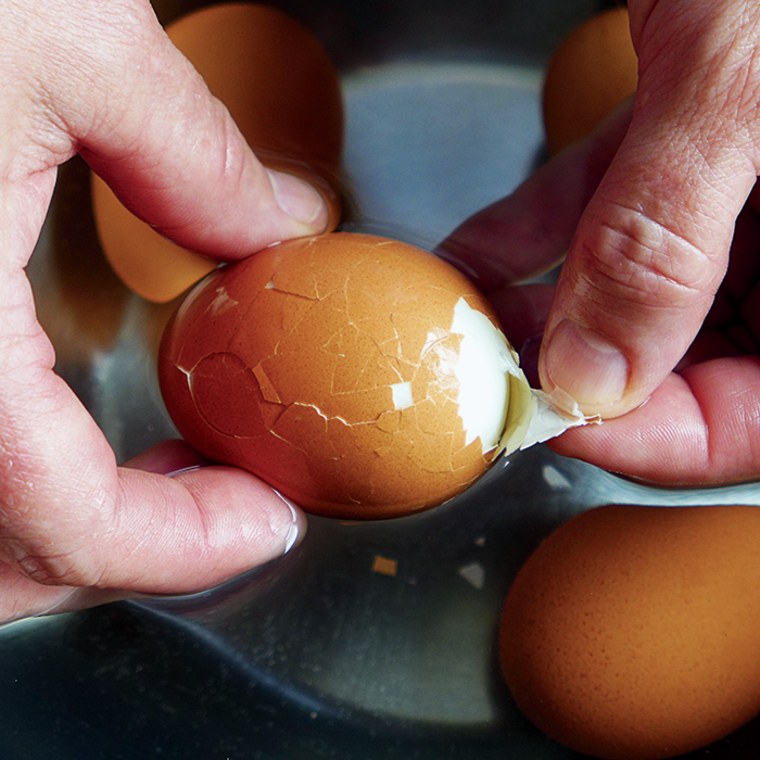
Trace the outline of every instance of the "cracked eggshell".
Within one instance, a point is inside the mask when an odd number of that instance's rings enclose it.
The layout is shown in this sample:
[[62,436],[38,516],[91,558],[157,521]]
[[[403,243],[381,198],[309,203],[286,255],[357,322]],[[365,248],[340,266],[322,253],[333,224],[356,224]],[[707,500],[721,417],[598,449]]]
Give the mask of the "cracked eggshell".
[[[212,93],[225,104],[243,135],[265,166],[303,177],[324,196],[330,211],[328,230],[334,229],[340,221],[339,175],[343,140],[343,105],[338,72],[315,36],[297,21],[278,9],[251,3],[222,3],[186,14],[167,26],[167,35],[203,77]],[[92,198],[96,228],[105,255],[117,275],[130,288],[150,301],[169,302],[217,266],[217,262],[173,244],[127,210],[102,179],[92,174]]]
[[345,518],[393,517],[437,505],[458,494],[487,470],[499,452],[509,399],[515,356],[498,327],[488,302],[460,272],[430,253],[404,243],[357,233],[337,233],[281,243],[212,273],[189,294],[167,326],[159,353],[159,377],[168,412],[187,441],[210,459],[248,469],[310,512]]

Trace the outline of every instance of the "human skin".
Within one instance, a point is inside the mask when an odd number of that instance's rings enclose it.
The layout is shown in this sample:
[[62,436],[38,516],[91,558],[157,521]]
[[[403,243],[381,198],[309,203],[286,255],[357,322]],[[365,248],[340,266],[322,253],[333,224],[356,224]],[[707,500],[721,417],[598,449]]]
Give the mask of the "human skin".
[[0,9],[0,320],[0,622],[137,593],[180,593],[205,588],[284,553],[304,527],[303,515],[253,476],[230,468],[207,466],[183,444],[169,443],[121,467],[101,431],[68,386],[54,373],[54,350],[36,318],[34,298],[25,273],[50,202],[58,166],[79,153],[112,187],[131,210],[182,245],[219,259],[234,260],[282,239],[321,232],[328,217],[319,195],[296,179],[264,171],[221,104],[210,95],[200,77],[168,41],[147,0],[5,0]]
[[[527,345],[533,350],[540,341],[536,372],[545,391],[577,400],[585,412],[604,416],[605,424],[569,431],[552,444],[558,451],[640,480],[672,485],[718,484],[754,479],[760,475],[760,300],[756,291],[760,275],[760,192],[755,188],[760,165],[760,5],[750,0],[630,0],[631,33],[639,59],[639,85],[635,98],[608,119],[592,136],[559,154],[507,198],[467,220],[443,246],[472,272],[500,309],[507,329],[535,336]],[[536,285],[516,298],[513,284],[565,256],[555,293]]]
[[[25,271],[50,201],[57,167],[78,152],[111,185],[129,208],[183,245],[222,259],[234,260],[279,239],[321,231],[327,218],[320,201],[307,187],[263,171],[222,108],[165,38],[147,2],[136,0],[5,0],[0,15],[0,393],[0,621],[137,593],[178,593],[204,588],[276,556],[290,546],[304,519],[259,480],[237,470],[207,466],[180,444],[169,444],[122,468],[87,411],[53,371],[54,352],[38,321]],[[602,426],[569,431],[553,444],[560,451],[645,480],[675,484],[716,483],[755,478],[760,472],[760,365],[756,352],[758,204],[752,194],[760,164],[758,123],[760,10],[754,0],[629,0],[633,37],[640,59],[640,83],[633,109],[616,114],[590,139],[565,151],[505,201],[470,220],[452,236],[452,248],[505,315],[533,346],[544,335],[537,371],[546,389],[563,392],[608,419]],[[555,295],[540,286],[519,292],[526,308],[515,314],[512,283],[568,253]]]

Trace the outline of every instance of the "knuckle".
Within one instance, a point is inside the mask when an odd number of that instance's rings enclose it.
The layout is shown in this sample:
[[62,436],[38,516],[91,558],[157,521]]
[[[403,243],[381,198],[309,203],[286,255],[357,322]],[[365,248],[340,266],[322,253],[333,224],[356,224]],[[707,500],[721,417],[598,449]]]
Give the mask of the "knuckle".
[[635,209],[617,207],[613,222],[607,220],[597,225],[595,235],[584,243],[584,258],[590,258],[593,271],[602,279],[605,291],[618,298],[652,306],[668,305],[674,307],[687,306],[708,296],[712,297],[720,279],[716,262],[682,234],[662,222]]
[[99,574],[85,561],[73,554],[37,554],[27,551],[16,558],[16,565],[23,574],[31,580],[42,585],[62,585],[82,587],[93,587],[99,585]]
[[222,187],[224,182],[229,182],[236,187],[242,188],[247,179],[246,175],[248,146],[225,106],[214,97],[208,99],[206,104],[209,110],[207,124],[209,128],[204,133],[202,149],[205,173]]
[[[0,505],[0,561],[15,569],[18,574],[38,584],[49,586],[99,587],[105,582],[108,566],[108,556],[103,551],[103,545],[108,544],[111,537],[112,514],[110,501],[92,489],[95,519],[92,515],[83,522],[78,510],[69,507],[70,502],[55,504],[47,499],[31,485],[26,494],[5,494]],[[36,511],[40,504],[48,504],[47,517]]]

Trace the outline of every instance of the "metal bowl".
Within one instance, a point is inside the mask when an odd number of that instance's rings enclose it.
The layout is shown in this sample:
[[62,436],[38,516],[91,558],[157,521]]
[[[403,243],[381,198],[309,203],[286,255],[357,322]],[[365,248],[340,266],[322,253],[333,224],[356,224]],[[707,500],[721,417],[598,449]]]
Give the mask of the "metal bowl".
[[[494,647],[501,604],[516,570],[541,539],[572,514],[607,502],[669,504],[759,502],[760,490],[754,485],[706,491],[666,491],[637,485],[538,446],[500,463],[465,494],[442,507],[412,517],[356,524],[312,517],[307,538],[296,552],[213,590],[191,596],[118,603],[88,611],[16,623],[0,631],[0,754],[4,758],[232,758],[368,760],[395,759],[571,758],[577,756],[546,738],[518,713],[499,677]],[[433,247],[471,214],[512,190],[544,157],[539,93],[546,60],[563,33],[606,4],[587,0],[476,0],[470,3],[326,0],[301,2],[272,2],[304,21],[320,37],[342,72],[347,120],[345,172],[353,207],[345,227],[384,233]],[[121,460],[175,433],[158,393],[153,356],[163,325],[176,304],[154,306],[125,291],[103,261],[91,218],[86,167],[76,159],[63,167],[54,201],[30,267],[41,317],[58,351],[58,369],[98,420]],[[760,744],[758,721],[692,758],[743,758]],[[153,4],[163,22],[202,3],[173,1]]]

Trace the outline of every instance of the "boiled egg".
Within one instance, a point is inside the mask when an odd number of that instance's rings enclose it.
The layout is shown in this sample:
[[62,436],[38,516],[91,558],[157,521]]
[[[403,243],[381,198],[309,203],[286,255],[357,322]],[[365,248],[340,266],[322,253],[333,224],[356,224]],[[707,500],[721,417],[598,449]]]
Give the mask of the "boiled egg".
[[427,251],[402,242],[373,235],[343,232],[284,242],[214,272],[189,293],[166,328],[159,353],[159,378],[166,407],[185,440],[211,460],[249,469],[310,512],[344,518],[392,517],[437,505],[459,494],[487,470],[505,446],[505,430],[520,430],[521,441],[525,436],[524,416],[533,401],[527,383],[487,301],[459,271]]
[[726,736],[758,714],[760,704],[760,508],[749,506],[647,507],[629,505],[601,507],[587,511],[561,525],[529,557],[509,589],[500,625],[500,658],[504,677],[518,706],[545,733],[579,753],[610,760],[658,760],[690,752]]

